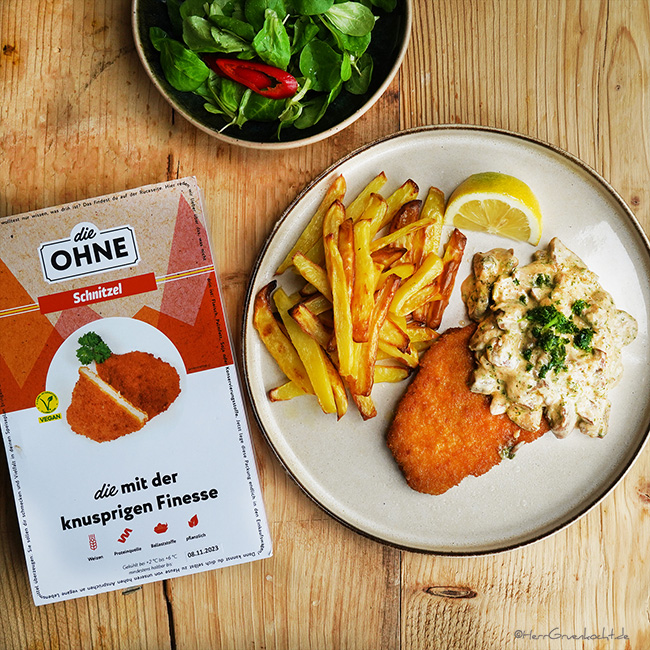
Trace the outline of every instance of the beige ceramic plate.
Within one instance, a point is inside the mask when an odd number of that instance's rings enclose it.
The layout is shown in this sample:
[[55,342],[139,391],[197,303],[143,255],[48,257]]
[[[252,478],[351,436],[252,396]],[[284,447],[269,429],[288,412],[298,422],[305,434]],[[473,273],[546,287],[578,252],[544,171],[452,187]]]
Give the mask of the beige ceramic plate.
[[[403,132],[364,147],[329,168],[296,199],[281,218],[257,259],[248,293],[243,328],[245,381],[258,423],[281,462],[304,491],[334,517],[364,535],[406,549],[443,554],[482,554],[513,548],[543,538],[580,517],[608,493],[625,474],[643,446],[650,425],[648,320],[650,261],[648,242],[635,218],[618,194],[599,176],[573,156],[533,139],[506,132],[484,128],[441,126]],[[545,220],[541,246],[557,235],[595,271],[620,308],[631,312],[639,323],[639,336],[624,352],[625,375],[613,392],[610,431],[604,439],[591,439],[577,432],[560,441],[550,433],[519,450],[514,459],[502,463],[482,477],[470,477],[440,497],[420,494],[409,489],[386,447],[385,438],[393,410],[406,385],[377,385],[372,393],[380,415],[364,423],[353,407],[341,421],[321,413],[313,397],[301,397],[285,403],[270,404],[265,393],[283,379],[252,327],[252,302],[257,291],[273,278],[274,271],[308,221],[334,176],[344,174],[351,198],[382,169],[390,179],[385,189],[388,193],[410,177],[420,185],[422,195],[433,184],[448,194],[469,174],[490,170],[513,174],[528,183],[539,199]],[[459,295],[459,284],[468,274],[472,254],[499,246],[514,247],[522,264],[529,262],[535,248],[493,236],[467,232],[468,244],[452,300],[441,329],[457,325],[467,317]],[[291,272],[278,279],[283,286],[292,287]]]

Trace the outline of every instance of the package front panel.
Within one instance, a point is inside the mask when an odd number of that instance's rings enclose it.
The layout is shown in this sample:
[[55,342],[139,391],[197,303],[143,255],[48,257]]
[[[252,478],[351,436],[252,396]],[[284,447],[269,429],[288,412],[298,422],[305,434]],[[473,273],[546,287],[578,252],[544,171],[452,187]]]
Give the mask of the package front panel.
[[3,433],[35,603],[51,602],[269,556],[271,545],[235,366],[196,181],[188,178],[0,220],[0,400]]

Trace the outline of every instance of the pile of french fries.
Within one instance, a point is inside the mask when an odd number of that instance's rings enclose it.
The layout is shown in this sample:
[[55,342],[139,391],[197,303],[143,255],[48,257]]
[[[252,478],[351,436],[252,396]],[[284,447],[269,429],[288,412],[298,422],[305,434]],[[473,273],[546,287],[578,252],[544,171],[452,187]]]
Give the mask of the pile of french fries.
[[315,395],[324,413],[336,413],[339,420],[348,410],[348,393],[365,421],[377,414],[371,395],[374,382],[401,382],[418,366],[421,353],[435,340],[444,311],[448,303],[467,239],[459,230],[453,231],[440,258],[441,239],[445,201],[443,193],[436,188],[430,188],[424,201],[418,200],[419,188],[410,178],[385,199],[379,192],[388,180],[382,171],[345,207],[346,182],[342,175],[335,179],[309,223],[276,271],[277,276],[292,268],[304,281],[303,288],[289,296],[274,280],[258,291],[254,305],[253,323],[267,349],[288,379],[268,393],[272,401],[287,400],[305,394]]

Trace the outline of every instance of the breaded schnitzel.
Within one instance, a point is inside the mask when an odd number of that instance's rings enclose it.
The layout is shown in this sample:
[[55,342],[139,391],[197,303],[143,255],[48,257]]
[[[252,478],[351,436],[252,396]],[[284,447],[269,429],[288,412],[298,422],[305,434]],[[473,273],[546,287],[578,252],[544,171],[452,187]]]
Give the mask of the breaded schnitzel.
[[178,373],[173,366],[149,353],[140,351],[133,351],[122,354],[113,354],[104,361],[96,366],[97,374],[106,382],[116,389],[130,402],[147,413],[148,417],[152,418],[168,409],[180,393],[180,381]]
[[439,337],[425,354],[421,362],[419,371],[400,402],[388,434],[387,443],[411,488],[417,491],[432,494],[442,494],[469,475],[480,476],[500,462],[515,444],[533,441],[549,429],[544,420],[541,429],[533,433],[520,428],[506,415],[491,415],[490,410],[490,397],[469,391],[474,367],[474,357],[467,344],[476,327],[474,323],[463,328],[450,329]]
[[66,412],[66,418],[72,430],[76,433],[87,437],[98,442],[110,441],[138,430],[142,428],[148,419],[147,414],[122,397],[119,393],[88,368],[84,366],[79,369],[79,376],[72,393],[71,402]]

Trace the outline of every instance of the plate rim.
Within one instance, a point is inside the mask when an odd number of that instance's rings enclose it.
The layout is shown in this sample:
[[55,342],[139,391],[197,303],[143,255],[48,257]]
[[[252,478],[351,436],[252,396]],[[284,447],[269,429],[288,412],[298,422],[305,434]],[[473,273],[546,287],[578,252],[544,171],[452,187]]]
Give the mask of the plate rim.
[[242,378],[248,403],[263,437],[286,472],[304,494],[324,512],[345,527],[366,538],[399,550],[443,557],[479,557],[499,554],[526,547],[549,538],[580,520],[599,505],[621,483],[644,449],[650,438],[650,420],[645,425],[645,431],[633,452],[612,481],[598,494],[584,506],[576,509],[574,513],[569,512],[567,520],[552,526],[528,538],[482,550],[460,550],[428,549],[388,540],[361,528],[334,512],[322,503],[308,490],[278,451],[264,425],[252,392],[248,371],[248,353],[247,332],[252,327],[250,323],[254,298],[254,286],[262,263],[268,250],[278,231],[289,217],[294,208],[311,189],[340,166],[364,152],[387,142],[420,133],[446,131],[473,132],[497,135],[523,141],[550,151],[574,164],[596,180],[615,200],[635,230],[650,260],[650,240],[633,212],[619,193],[599,172],[575,155],[553,144],[536,137],[501,128],[479,125],[452,123],[420,126],[394,132],[366,143],[337,160],[321,172],[302,189],[283,211],[267,235],[251,269],[244,299],[240,334],[241,338]]

